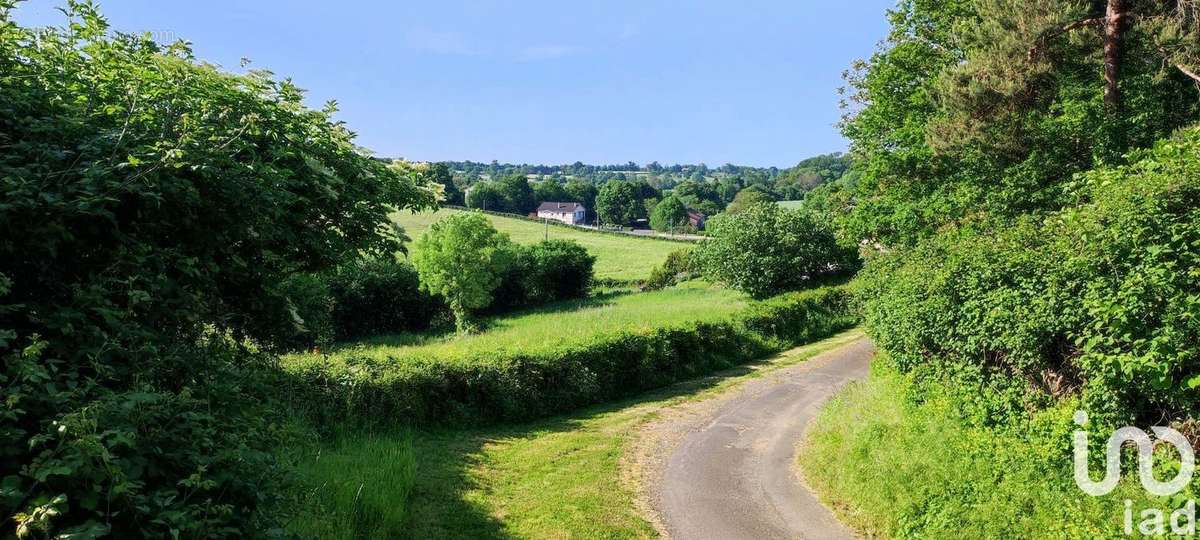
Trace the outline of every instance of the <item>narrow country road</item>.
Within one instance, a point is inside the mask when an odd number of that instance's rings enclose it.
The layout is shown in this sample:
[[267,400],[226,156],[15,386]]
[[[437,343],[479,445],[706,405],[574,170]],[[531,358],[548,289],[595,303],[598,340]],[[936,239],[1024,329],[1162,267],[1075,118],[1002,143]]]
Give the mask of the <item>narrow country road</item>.
[[664,533],[677,540],[724,540],[794,538],[815,539],[855,538],[802,483],[797,472],[797,448],[809,423],[825,401],[847,382],[866,377],[874,349],[872,342],[865,337],[791,367],[779,369],[762,378],[748,382],[704,411],[685,420],[677,442],[665,461],[661,479],[650,499]]

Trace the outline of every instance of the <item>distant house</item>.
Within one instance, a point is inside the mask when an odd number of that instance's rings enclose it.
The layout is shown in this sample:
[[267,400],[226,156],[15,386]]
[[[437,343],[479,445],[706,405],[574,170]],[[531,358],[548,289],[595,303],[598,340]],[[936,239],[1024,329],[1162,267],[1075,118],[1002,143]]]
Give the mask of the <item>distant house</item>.
[[694,210],[689,209],[687,212],[688,220],[690,225],[697,230],[703,229],[707,217],[704,214]]
[[586,209],[581,203],[567,202],[544,202],[538,208],[536,214],[539,219],[550,219],[562,222],[568,224],[581,224],[585,222],[586,214]]

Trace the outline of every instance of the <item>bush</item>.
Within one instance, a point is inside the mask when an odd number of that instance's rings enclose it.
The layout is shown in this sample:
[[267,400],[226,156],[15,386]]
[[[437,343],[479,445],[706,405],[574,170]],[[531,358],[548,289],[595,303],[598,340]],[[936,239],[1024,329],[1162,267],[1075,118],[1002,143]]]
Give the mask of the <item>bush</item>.
[[549,240],[521,248],[523,256],[518,259],[522,268],[525,302],[531,305],[542,304],[554,301],[586,297],[592,280],[596,258],[588,253],[582,245],[570,240]]
[[[1200,405],[1200,351],[1193,337],[1200,333],[1200,272],[1200,175],[1200,130],[1191,129],[1137,157],[1131,166],[1088,172],[1077,189],[1081,205],[1042,217],[1027,217],[998,226],[948,231],[905,252],[898,252],[872,260],[862,277],[866,320],[879,345],[890,352],[900,370],[936,378],[949,371],[974,371],[1012,397],[1010,404],[977,412],[976,421],[995,421],[1024,410],[1019,401],[1080,392],[1085,406],[1102,425],[1195,415]],[[1041,393],[1025,394],[1023,386],[1041,389]]]
[[314,356],[299,357],[288,365],[296,401],[320,422],[324,419],[352,420],[378,425],[405,423],[440,425],[450,421],[471,423],[524,420],[568,411],[582,406],[612,400],[739,364],[805,341],[811,341],[853,326],[858,318],[850,310],[844,288],[827,288],[786,295],[758,305],[732,320],[628,331],[595,337],[591,342],[568,346],[542,354],[498,350],[450,362],[425,359],[401,362],[354,355],[339,362],[329,362]]
[[327,277],[328,286],[333,302],[331,317],[338,341],[402,331],[418,331],[428,329],[431,323],[440,319],[440,314],[447,308],[441,300],[421,290],[417,272],[411,264],[388,257],[362,258],[339,267]]
[[857,270],[858,260],[853,250],[840,246],[828,226],[808,213],[783,209],[774,204],[750,205],[745,211],[707,224],[709,240],[700,243],[696,253],[697,260],[707,276],[760,299],[785,291],[810,286],[816,278],[850,272]]
[[236,77],[196,61],[183,43],[163,48],[147,36],[113,35],[90,2],[68,2],[69,26],[32,31],[12,23],[13,0],[0,0],[0,223],[0,507],[4,537],[250,537],[267,535],[277,521],[273,503],[280,490],[280,472],[271,455],[279,443],[278,418],[264,400],[274,389],[260,380],[274,365],[253,350],[272,350],[286,341],[294,322],[280,284],[295,271],[320,272],[355,252],[386,253],[399,248],[380,228],[394,208],[431,205],[432,193],[357,150],[351,133],[325,111],[305,109],[299,88],[261,72]]
[[653,269],[650,276],[643,285],[643,290],[660,290],[692,278],[697,271],[691,249],[680,249],[670,253],[663,264]]
[[289,322],[293,332],[283,342],[283,347],[288,350],[307,349],[313,347],[324,347],[332,343],[339,334],[333,319],[336,302],[325,277],[317,274],[298,273],[288,277],[280,284],[280,293],[288,299],[289,307]]

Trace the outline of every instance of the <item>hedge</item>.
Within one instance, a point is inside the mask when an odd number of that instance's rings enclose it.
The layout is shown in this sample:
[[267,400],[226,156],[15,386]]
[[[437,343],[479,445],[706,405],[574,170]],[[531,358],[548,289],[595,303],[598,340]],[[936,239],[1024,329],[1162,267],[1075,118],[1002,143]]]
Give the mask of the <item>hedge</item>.
[[866,326],[880,348],[887,351],[898,369],[919,379],[969,378],[976,410],[970,415],[982,424],[1025,412],[1031,402],[1078,393],[1093,422],[1112,425],[1148,424],[1200,414],[1200,276],[1200,128],[1192,128],[1133,156],[1130,166],[1094,170],[1077,177],[1078,205],[1054,213],[1026,217],[994,226],[948,230],[909,250],[899,250],[873,260],[860,276]]
[[649,330],[619,332],[543,354],[484,354],[452,362],[422,361],[401,363],[356,356],[334,364],[312,356],[286,366],[289,388],[298,408],[321,426],[357,422],[367,426],[473,424],[524,420],[566,412],[583,406],[614,400],[742,364],[801,343],[817,340],[856,325],[857,319],[844,287],[827,287],[783,295],[753,305],[728,321],[686,324]]

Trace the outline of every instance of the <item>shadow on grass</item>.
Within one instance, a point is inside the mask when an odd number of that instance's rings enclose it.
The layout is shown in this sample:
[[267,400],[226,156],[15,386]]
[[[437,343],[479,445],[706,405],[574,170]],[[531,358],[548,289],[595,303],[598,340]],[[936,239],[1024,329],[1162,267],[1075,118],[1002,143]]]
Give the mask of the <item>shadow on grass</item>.
[[[476,428],[421,430],[412,432],[416,463],[416,479],[409,502],[408,529],[412,538],[482,538],[505,539],[519,536],[503,526],[506,519],[522,519],[533,527],[545,527],[532,535],[552,537],[589,537],[602,531],[614,536],[625,535],[612,529],[625,526],[626,531],[649,530],[649,524],[636,514],[632,504],[624,504],[625,516],[613,516],[622,512],[600,512],[581,510],[599,504],[614,504],[616,478],[597,468],[583,456],[589,450],[570,444],[563,448],[543,449],[498,463],[488,455],[487,448],[491,444],[543,438],[549,439],[605,422],[604,418],[630,408],[692,395],[714,387],[729,379],[743,376],[770,362],[769,358],[743,364],[711,375],[682,382],[620,401],[591,407],[556,417],[517,424],[505,424]],[[506,467],[522,469],[517,481],[531,484],[527,488],[515,487],[504,476]],[[481,485],[480,478],[493,480],[509,493],[495,494],[491,485]],[[577,489],[578,482],[592,482],[597,489]],[[516,494],[521,498],[509,507],[504,506],[505,499]],[[595,500],[588,500],[581,492],[600,491]],[[612,522],[597,523],[598,517]]]

